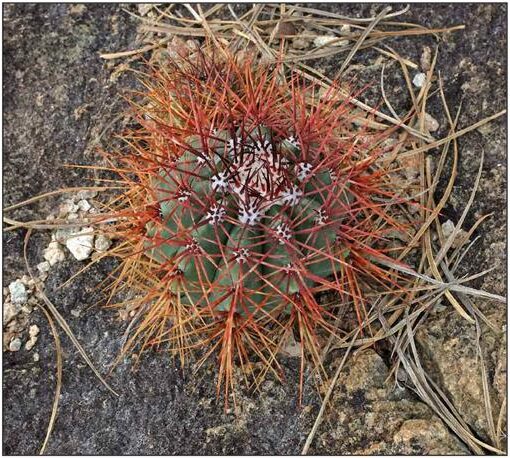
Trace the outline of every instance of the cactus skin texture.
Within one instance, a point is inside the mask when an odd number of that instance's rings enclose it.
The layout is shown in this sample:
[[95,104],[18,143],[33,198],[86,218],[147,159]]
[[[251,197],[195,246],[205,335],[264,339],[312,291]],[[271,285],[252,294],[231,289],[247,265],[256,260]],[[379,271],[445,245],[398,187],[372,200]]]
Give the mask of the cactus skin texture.
[[[321,366],[319,333],[341,335],[335,321],[338,306],[353,308],[360,324],[365,317],[364,283],[388,290],[394,282],[376,261],[386,258],[385,249],[377,248],[388,230],[403,230],[391,216],[392,203],[399,203],[392,192],[386,171],[376,161],[385,150],[380,145],[392,132],[376,132],[354,125],[355,108],[350,97],[336,85],[324,92],[318,84],[307,82],[295,73],[285,76],[282,65],[262,65],[251,58],[201,52],[192,58],[151,67],[144,80],[143,102],[132,102],[139,127],[125,135],[126,151],[116,156],[118,172],[130,189],[114,203],[115,230],[122,243],[116,252],[123,260],[116,290],[128,283],[141,297],[131,304],[138,320],[126,347],[154,345],[175,351],[183,360],[190,349],[202,350],[203,360],[213,354],[219,358],[218,391],[223,385],[226,395],[233,386],[235,361],[257,384],[269,369],[279,376],[278,352],[293,332],[301,346],[303,369],[305,357]],[[339,302],[334,308],[319,304],[316,296],[323,291],[336,291]],[[254,358],[262,362],[263,369],[256,374],[249,369]]]

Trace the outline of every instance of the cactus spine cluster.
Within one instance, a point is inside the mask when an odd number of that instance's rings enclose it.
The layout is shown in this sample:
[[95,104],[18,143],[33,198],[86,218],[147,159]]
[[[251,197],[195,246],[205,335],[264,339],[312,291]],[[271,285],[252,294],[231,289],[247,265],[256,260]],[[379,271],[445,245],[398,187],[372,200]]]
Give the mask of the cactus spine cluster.
[[304,354],[319,362],[319,329],[335,334],[332,318],[334,310],[318,303],[317,293],[335,290],[339,301],[354,307],[359,320],[364,318],[363,280],[384,285],[389,280],[376,259],[385,257],[384,250],[375,247],[386,231],[397,226],[387,211],[394,197],[388,189],[385,171],[377,165],[383,135],[355,126],[355,109],[349,96],[335,86],[325,91],[316,83],[307,82],[296,73],[285,74],[281,65],[263,65],[250,58],[239,59],[199,52],[191,59],[152,67],[141,102],[133,103],[140,126],[125,137],[129,149],[117,158],[122,162],[119,172],[130,188],[117,203],[117,215],[122,217],[115,229],[124,242],[122,276],[144,294],[138,304],[139,326],[129,343],[168,345],[183,356],[190,348],[211,348],[205,355],[218,354],[220,363],[220,380],[229,388],[236,358],[244,365],[255,356],[278,374],[277,352],[291,333],[296,332]]

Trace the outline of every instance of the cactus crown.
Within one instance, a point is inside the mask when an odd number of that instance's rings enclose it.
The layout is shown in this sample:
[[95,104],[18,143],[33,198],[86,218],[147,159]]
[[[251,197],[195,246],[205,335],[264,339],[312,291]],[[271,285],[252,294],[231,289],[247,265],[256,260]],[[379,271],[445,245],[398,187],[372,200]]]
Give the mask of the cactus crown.
[[226,389],[231,388],[233,361],[237,357],[243,364],[251,358],[247,347],[278,375],[276,353],[296,324],[303,351],[320,364],[318,329],[336,333],[329,320],[334,310],[319,304],[316,294],[330,289],[338,293],[339,301],[354,304],[359,321],[363,320],[364,301],[360,282],[367,281],[387,286],[390,279],[376,261],[386,256],[383,249],[375,247],[386,231],[398,227],[388,211],[393,194],[388,190],[386,172],[376,162],[382,150],[381,142],[390,132],[381,134],[353,125],[355,108],[350,97],[336,85],[324,92],[317,83],[307,83],[295,73],[286,76],[281,65],[260,65],[252,59],[219,58],[200,52],[188,61],[168,62],[153,70],[145,83],[144,105],[133,104],[141,127],[127,135],[128,152],[119,159],[124,163],[121,174],[131,187],[119,205],[123,220],[115,228],[126,242],[124,277],[146,293],[139,306],[144,318],[129,343],[169,343],[182,355],[189,349],[212,344],[212,351],[219,350],[220,380],[224,380]]
[[[172,163],[162,167],[153,181],[153,187],[160,210],[161,221],[148,223],[147,235],[154,245],[149,253],[160,263],[172,263],[187,296],[193,293],[195,306],[209,306],[219,310],[230,310],[245,315],[264,304],[265,308],[316,284],[315,277],[325,278],[339,270],[348,249],[342,248],[336,237],[348,210],[349,193],[347,180],[337,176],[335,170],[337,166],[317,152],[309,142],[301,143],[298,132],[292,132],[292,126],[284,131],[277,125],[278,130],[259,125],[218,129],[211,126],[207,136],[189,136],[182,152]],[[181,286],[174,284],[174,292]]]

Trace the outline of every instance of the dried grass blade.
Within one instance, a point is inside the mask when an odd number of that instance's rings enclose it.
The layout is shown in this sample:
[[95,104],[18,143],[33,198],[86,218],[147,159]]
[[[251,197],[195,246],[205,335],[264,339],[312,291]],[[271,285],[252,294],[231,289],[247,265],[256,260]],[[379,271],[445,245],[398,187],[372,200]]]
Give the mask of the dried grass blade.
[[335,75],[335,79],[339,79],[347,67],[353,57],[359,49],[367,37],[377,24],[390,12],[392,8],[390,6],[386,6],[381,12],[366,28],[360,36],[355,45],[354,45],[342,64],[339,70]]

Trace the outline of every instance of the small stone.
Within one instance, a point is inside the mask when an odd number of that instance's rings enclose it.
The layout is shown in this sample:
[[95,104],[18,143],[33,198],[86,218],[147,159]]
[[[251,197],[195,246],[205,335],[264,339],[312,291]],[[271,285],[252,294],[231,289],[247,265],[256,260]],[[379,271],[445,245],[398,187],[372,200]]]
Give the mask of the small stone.
[[[453,247],[457,248],[463,245],[467,242],[466,237],[467,233],[463,229],[459,229],[456,234],[455,238],[452,245]],[[442,224],[442,229],[444,237],[448,239],[455,230],[455,224],[450,220],[448,220]]]
[[32,280],[30,276],[26,275],[23,275],[20,280],[24,285],[29,285]]
[[69,14],[74,15],[79,15],[83,13],[86,10],[87,6],[83,4],[80,4],[76,5],[71,5],[69,9]]
[[413,83],[416,87],[421,88],[424,84],[426,80],[426,75],[423,73],[417,73],[413,79]]
[[351,32],[351,26],[348,24],[344,24],[340,27],[340,31],[345,33],[347,34]]
[[9,294],[9,288],[7,287],[3,287],[3,295],[6,296]]
[[69,228],[58,228],[52,235],[53,240],[54,240],[64,245],[66,241],[73,232],[73,229]]
[[428,46],[424,46],[422,54],[420,60],[420,64],[423,71],[427,71],[430,69],[431,63],[431,48]]
[[149,3],[141,3],[137,5],[138,13],[139,11],[140,16],[144,16],[156,5]]
[[26,351],[30,351],[35,345],[37,341],[38,340],[36,336],[32,336],[25,344],[25,349]]
[[65,255],[64,251],[60,247],[58,241],[51,241],[47,249],[44,250],[43,255],[44,259],[52,266],[59,262],[65,261]]
[[313,43],[316,47],[325,46],[329,44],[333,46],[343,46],[346,42],[347,44],[347,40],[339,39],[335,36],[320,36],[315,38]]
[[88,201],[84,199],[80,200],[77,204],[79,208],[79,209],[85,212],[88,212],[91,208],[92,207]]
[[72,221],[77,220],[79,216],[78,215],[77,213],[69,213],[67,216],[67,220]]
[[486,136],[490,134],[494,129],[492,124],[490,123],[483,125],[476,129],[479,132],[484,136]]
[[9,284],[9,289],[11,296],[11,303],[18,305],[22,305],[26,303],[28,299],[28,295],[24,284],[20,280],[16,280],[16,281]]
[[412,155],[407,157],[397,157],[397,161],[400,165],[406,178],[409,180],[413,180],[417,178],[420,172],[420,161],[418,155]]
[[78,309],[72,309],[70,312],[72,316],[76,317],[76,318],[80,317],[81,313],[82,312]]
[[439,124],[437,120],[429,114],[425,112],[424,126],[428,132],[434,132],[438,130],[439,126]]
[[34,362],[38,362],[40,359],[39,353],[35,352],[33,355],[33,360]]
[[13,303],[9,301],[9,302],[5,301],[3,305],[3,319],[4,325],[8,323],[20,312],[21,308],[20,306]]
[[189,39],[187,40],[186,41],[186,45],[189,50],[194,51],[199,49],[200,48],[200,44],[197,40]]
[[447,238],[454,232],[455,226],[455,224],[450,220],[448,220],[442,224],[442,230],[445,237]]
[[20,338],[14,338],[9,344],[9,350],[12,352],[16,352],[20,350],[22,345],[22,342]]
[[40,273],[44,273],[49,271],[51,266],[50,267],[50,263],[47,261],[43,261],[45,262],[42,262],[37,265],[37,269],[38,269]]
[[33,307],[31,305],[25,304],[27,305],[22,306],[21,311],[26,314],[31,314],[33,311]]
[[104,235],[102,234],[101,234],[96,237],[94,246],[96,251],[101,252],[106,252],[110,247],[112,243],[110,239]]
[[300,50],[305,49],[307,48],[309,43],[307,39],[298,36],[292,40],[292,48]]
[[[66,241],[66,246],[75,258],[80,261],[88,258],[92,252],[94,244],[94,234],[92,234],[92,228],[88,227],[85,227],[74,236],[70,238]],[[77,235],[82,234],[84,235]]]
[[36,325],[31,325],[29,329],[29,336],[32,337],[37,336],[39,334],[40,330],[38,326]]
[[93,198],[97,196],[98,192],[94,190],[81,190],[76,194],[76,198],[80,201],[80,200],[84,200]]
[[79,208],[78,207],[72,200],[68,199],[61,204],[59,208],[59,215],[60,217],[64,217],[68,214],[77,212]]

